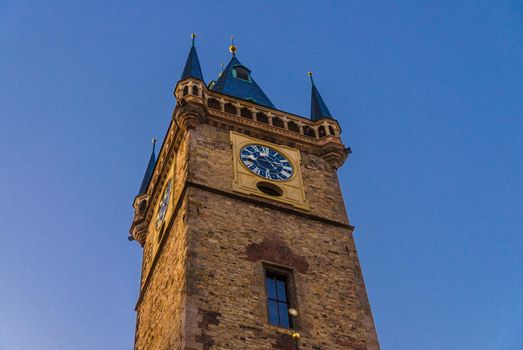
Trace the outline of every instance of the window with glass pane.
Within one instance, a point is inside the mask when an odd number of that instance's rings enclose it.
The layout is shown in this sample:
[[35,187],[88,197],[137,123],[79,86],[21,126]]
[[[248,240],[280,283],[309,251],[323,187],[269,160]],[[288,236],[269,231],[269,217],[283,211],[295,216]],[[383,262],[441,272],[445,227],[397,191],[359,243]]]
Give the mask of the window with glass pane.
[[284,328],[292,328],[292,321],[288,314],[289,304],[287,275],[278,273],[271,271],[266,271],[266,287],[267,291],[268,313],[269,322],[270,324]]
[[235,67],[236,78],[248,81],[250,80],[249,77],[249,73],[245,68],[241,67]]

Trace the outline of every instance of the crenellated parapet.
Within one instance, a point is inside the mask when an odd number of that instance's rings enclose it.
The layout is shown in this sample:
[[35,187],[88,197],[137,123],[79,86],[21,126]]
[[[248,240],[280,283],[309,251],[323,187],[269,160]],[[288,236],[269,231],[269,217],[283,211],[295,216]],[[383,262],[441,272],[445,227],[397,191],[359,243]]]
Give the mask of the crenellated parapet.
[[334,169],[340,167],[346,159],[349,153],[340,139],[341,129],[338,122],[331,118],[325,118],[314,121],[297,115],[264,106],[210,90],[200,80],[189,78],[178,83],[175,89],[174,94],[178,101],[175,117],[180,126],[190,128],[202,123],[207,123],[217,126],[221,125],[232,130],[249,134],[256,133],[258,137],[263,136],[270,141],[275,141],[305,150],[324,157]]

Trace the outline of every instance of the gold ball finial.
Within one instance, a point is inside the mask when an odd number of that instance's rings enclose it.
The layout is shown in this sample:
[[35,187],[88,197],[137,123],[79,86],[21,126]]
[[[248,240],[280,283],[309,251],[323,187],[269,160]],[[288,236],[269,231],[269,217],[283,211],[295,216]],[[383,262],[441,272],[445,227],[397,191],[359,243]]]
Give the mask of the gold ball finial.
[[191,38],[193,39],[196,38],[196,34],[192,33],[194,34],[191,34]]
[[298,332],[294,332],[292,335],[292,339],[297,342],[299,341],[301,336],[300,335]]
[[233,55],[233,56],[235,55],[237,51],[237,47],[234,44],[234,38],[235,37],[231,36],[231,45],[229,46],[229,50]]
[[311,71],[309,71],[308,74],[309,77],[313,77],[311,76],[313,75]]

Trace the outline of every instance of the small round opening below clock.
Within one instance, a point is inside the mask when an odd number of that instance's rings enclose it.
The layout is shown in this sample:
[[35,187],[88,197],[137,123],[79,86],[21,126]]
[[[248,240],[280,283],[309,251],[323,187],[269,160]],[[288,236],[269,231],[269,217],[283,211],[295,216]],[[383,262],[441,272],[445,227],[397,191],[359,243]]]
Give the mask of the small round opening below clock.
[[256,185],[259,190],[264,193],[271,196],[278,196],[278,197],[283,195],[283,190],[279,187],[271,183],[265,182],[261,181],[263,182],[258,182]]

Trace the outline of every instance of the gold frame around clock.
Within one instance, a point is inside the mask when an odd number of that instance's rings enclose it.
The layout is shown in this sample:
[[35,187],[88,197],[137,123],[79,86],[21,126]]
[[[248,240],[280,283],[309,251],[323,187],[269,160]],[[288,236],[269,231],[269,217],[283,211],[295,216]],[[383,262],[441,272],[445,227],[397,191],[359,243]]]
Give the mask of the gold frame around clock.
[[[234,178],[233,179],[233,190],[240,193],[257,196],[291,205],[299,209],[309,210],[309,205],[305,195],[304,187],[301,172],[301,158],[299,150],[289,147],[275,144],[258,139],[253,138],[230,130],[230,141],[232,145]],[[292,176],[287,180],[273,180],[262,177],[251,172],[243,163],[240,158],[240,152],[243,147],[250,144],[257,144],[269,147],[279,152],[288,159],[292,166],[293,170]],[[263,186],[276,188],[280,195],[270,195],[260,189]]]

